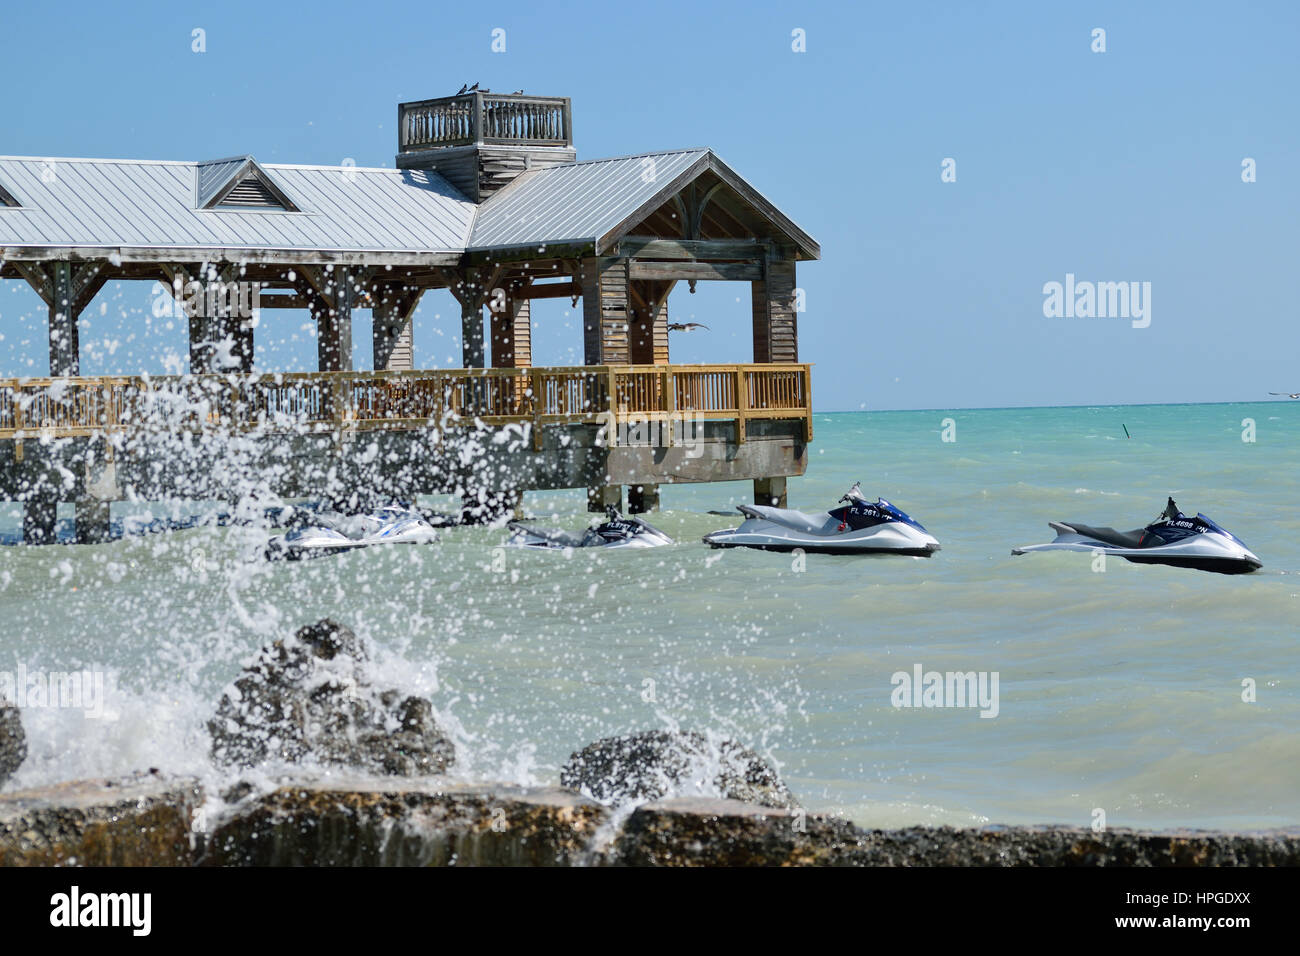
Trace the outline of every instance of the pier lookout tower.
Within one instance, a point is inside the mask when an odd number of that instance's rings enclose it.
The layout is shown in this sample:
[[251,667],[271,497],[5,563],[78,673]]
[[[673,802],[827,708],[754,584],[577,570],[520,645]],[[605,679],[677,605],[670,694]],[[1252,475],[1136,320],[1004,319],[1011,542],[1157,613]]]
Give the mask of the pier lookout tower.
[[[49,307],[49,377],[0,379],[0,497],[25,503],[25,540],[52,540],[57,503],[75,503],[77,538],[90,541],[105,533],[109,503],[119,498],[372,497],[459,493],[470,517],[490,517],[515,506],[524,490],[587,487],[592,508],[620,502],[626,485],[631,511],[654,509],[662,483],[753,479],[756,499],[784,502],[786,477],[804,473],[811,432],[811,367],[798,361],[795,263],[820,256],[817,243],[707,147],[591,160],[578,159],[568,98],[473,93],[399,104],[396,169],[262,164],[248,154],[200,162],[0,157],[0,278],[28,282]],[[189,372],[173,376],[81,377],[78,318],[107,282],[162,282],[189,321]],[[753,351],[729,365],[674,365],[669,354],[670,295],[680,283],[746,282],[752,307]],[[306,309],[317,330],[317,372],[283,373],[257,362],[257,315],[264,309]],[[582,301],[584,365],[540,368],[532,363],[532,300],[560,297]],[[462,369],[415,369],[412,315],[429,292],[449,294],[460,305]],[[372,310],[372,372],[354,368],[352,318],[357,309]]]

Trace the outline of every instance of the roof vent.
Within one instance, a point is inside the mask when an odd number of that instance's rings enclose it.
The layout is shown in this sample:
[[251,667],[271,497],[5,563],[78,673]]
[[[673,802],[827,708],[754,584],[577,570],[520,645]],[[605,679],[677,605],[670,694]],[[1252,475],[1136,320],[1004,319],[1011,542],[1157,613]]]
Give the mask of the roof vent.
[[235,185],[217,205],[224,206],[265,206],[283,207],[265,183],[256,177],[248,177]]
[[197,168],[196,195],[198,207],[204,209],[271,210],[297,212],[299,208],[264,168],[249,156],[200,163]]

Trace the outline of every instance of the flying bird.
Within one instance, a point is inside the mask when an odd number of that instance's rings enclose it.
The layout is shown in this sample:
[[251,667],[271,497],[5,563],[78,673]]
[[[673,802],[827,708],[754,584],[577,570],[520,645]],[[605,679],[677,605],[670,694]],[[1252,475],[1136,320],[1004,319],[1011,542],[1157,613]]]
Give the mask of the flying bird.
[[463,84],[459,91],[458,90],[456,95],[460,95],[465,93],[468,89],[468,84]]
[[691,323],[668,323],[667,326],[668,331],[676,331],[689,332],[698,329],[710,330],[708,326],[701,323],[689,322]]
[[1285,396],[1291,399],[1300,399],[1300,393],[1271,392],[1270,391],[1269,395],[1281,396]]

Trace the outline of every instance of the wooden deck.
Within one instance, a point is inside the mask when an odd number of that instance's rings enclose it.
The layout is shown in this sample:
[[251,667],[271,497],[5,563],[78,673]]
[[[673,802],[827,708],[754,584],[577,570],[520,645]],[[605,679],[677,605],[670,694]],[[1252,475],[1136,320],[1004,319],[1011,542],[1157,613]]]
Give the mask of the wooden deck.
[[581,423],[611,425],[609,444],[616,447],[623,425],[690,420],[734,420],[738,442],[745,442],[750,419],[801,420],[805,442],[812,438],[810,364],[747,364],[743,365],[645,365],[393,371],[0,379],[0,440],[53,439],[139,431],[249,431],[295,433],[342,431],[444,429],[480,422],[493,427],[528,425],[538,449],[546,425]]

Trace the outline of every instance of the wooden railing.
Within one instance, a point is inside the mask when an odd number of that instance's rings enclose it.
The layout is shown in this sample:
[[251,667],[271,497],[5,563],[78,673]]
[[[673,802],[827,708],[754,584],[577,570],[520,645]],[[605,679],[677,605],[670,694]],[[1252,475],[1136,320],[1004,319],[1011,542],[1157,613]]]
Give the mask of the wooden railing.
[[499,145],[572,146],[571,107],[569,98],[474,93],[399,104],[399,148],[401,152],[448,146],[483,144]]
[[437,370],[401,372],[355,372],[0,380],[0,439],[75,437],[136,430],[254,430],[292,432],[452,427],[478,421],[491,426],[530,424],[538,448],[544,425],[573,422],[619,425],[637,421],[734,420],[739,441],[746,441],[746,422],[755,419],[794,419],[803,421],[805,437],[811,439],[810,365],[670,365]]

